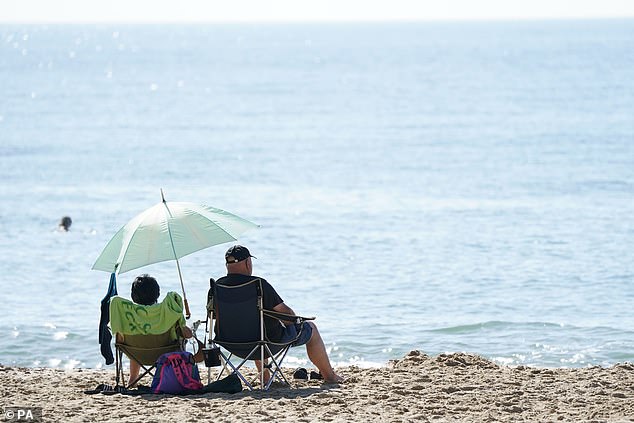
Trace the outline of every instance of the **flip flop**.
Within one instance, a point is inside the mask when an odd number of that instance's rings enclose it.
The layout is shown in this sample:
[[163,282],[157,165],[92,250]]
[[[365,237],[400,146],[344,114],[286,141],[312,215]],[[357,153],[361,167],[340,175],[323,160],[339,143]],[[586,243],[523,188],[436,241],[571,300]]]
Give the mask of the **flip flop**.
[[89,395],[101,393],[102,391],[108,387],[109,387],[109,385],[103,384],[99,384],[95,389],[89,390],[85,390],[84,393]]
[[293,374],[293,378],[296,379],[300,379],[307,380],[308,378],[308,373],[306,369],[304,368],[297,368]]
[[310,373],[310,379],[313,380],[323,380],[323,376],[318,372],[312,371]]
[[100,392],[103,394],[106,395],[113,395],[119,393],[123,394],[127,392],[126,388],[123,386],[118,385],[113,387],[111,386],[106,386],[106,388]]

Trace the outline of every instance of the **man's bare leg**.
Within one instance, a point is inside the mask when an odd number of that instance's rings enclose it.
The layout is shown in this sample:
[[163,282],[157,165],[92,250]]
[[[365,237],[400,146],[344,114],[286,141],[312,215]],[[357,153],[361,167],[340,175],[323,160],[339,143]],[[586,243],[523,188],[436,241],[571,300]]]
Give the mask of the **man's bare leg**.
[[[268,368],[265,368],[264,371],[264,384],[266,385],[268,382],[270,378],[270,373]],[[258,376],[262,370],[262,362],[259,360],[255,360],[255,364],[258,371]]]
[[312,337],[306,345],[307,354],[310,360],[319,370],[325,381],[331,383],[343,382],[345,380],[335,373],[329,360],[325,346],[317,328],[312,322],[308,322],[312,327]]

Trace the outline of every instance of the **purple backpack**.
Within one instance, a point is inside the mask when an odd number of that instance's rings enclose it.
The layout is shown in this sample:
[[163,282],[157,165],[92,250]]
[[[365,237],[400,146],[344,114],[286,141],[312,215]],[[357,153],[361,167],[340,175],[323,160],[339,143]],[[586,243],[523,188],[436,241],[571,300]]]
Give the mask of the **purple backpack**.
[[157,361],[156,369],[151,388],[152,392],[156,394],[162,393],[173,394],[180,394],[198,390],[203,388],[200,378],[198,368],[191,353],[186,351],[172,352],[161,355]]

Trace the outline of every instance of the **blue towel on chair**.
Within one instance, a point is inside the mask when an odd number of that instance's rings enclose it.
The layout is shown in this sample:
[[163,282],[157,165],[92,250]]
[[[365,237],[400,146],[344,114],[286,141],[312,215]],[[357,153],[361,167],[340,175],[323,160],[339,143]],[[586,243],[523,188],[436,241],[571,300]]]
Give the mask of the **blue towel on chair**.
[[99,326],[99,343],[101,346],[101,353],[105,360],[107,365],[114,363],[114,358],[111,346],[112,335],[108,324],[110,320],[109,308],[110,298],[117,295],[116,278],[115,273],[112,273],[110,279],[109,287],[107,292],[101,303],[101,314]]

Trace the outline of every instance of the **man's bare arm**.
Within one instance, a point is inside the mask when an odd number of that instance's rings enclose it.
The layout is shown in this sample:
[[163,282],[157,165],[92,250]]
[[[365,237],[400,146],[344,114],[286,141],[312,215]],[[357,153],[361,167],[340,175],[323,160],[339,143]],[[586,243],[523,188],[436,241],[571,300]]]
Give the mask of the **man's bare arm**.
[[[274,311],[282,313],[291,315],[295,315],[295,312],[289,307],[284,303],[279,304],[273,308]],[[294,322],[288,321],[284,321],[284,323],[292,323]]]

